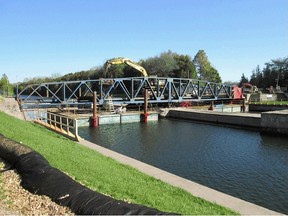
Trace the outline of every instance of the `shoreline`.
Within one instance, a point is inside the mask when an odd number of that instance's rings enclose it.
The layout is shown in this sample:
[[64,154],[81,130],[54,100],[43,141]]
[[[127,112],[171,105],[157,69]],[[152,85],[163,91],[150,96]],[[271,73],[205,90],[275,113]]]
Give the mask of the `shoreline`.
[[128,165],[146,174],[176,187],[181,188],[187,191],[192,194],[192,195],[233,210],[243,215],[281,215],[281,213],[274,211],[240,199],[218,191],[186,179],[165,171],[158,168],[150,165],[129,157],[113,151],[83,139],[79,143],[87,147],[95,150],[103,155],[111,158],[123,164]]
[[[269,215],[282,214],[242,200],[223,193],[199,184],[175,175],[139,161],[134,159],[110,150],[102,147],[96,144],[89,142],[84,139],[77,143],[93,149],[97,151],[103,155],[114,159],[119,162],[130,166],[148,175],[165,182],[169,184],[185,190],[195,196],[228,208],[229,208],[238,212],[241,214],[254,214]],[[6,109],[6,112],[8,114],[21,119],[24,120],[23,116],[19,115],[20,109],[18,112],[17,107],[12,113],[7,111],[11,106],[9,103],[3,106],[4,101],[3,103],[0,103],[0,110]],[[9,101],[13,105],[13,101]],[[13,99],[15,104],[16,101]]]

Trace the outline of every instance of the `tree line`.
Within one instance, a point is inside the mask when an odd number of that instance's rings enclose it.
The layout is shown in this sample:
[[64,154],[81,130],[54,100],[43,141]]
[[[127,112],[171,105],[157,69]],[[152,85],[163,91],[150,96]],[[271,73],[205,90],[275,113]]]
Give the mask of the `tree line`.
[[[169,50],[158,55],[146,59],[142,59],[137,63],[144,67],[148,73],[148,75],[154,75],[160,77],[173,77],[206,80],[212,82],[221,83],[222,81],[221,77],[216,68],[212,66],[204,50],[199,50],[192,60],[191,56],[184,54],[179,54],[170,50]],[[55,74],[50,77],[41,77],[27,78],[21,83],[19,83],[19,91],[28,84],[36,84],[50,82],[52,82],[86,80],[90,80],[102,78],[116,78],[127,77],[142,76],[139,72],[133,68],[124,64],[120,65],[112,65],[109,69],[108,73],[104,70],[104,65],[100,66],[96,66],[88,70],[85,70],[73,73],[69,73],[63,76]],[[264,68],[261,71],[259,65],[253,70],[250,79],[243,74],[238,85],[242,87],[242,83],[249,83],[258,87],[259,88],[266,88],[280,86],[288,86],[288,57],[284,58],[279,58],[266,63]],[[0,80],[0,94],[6,92],[10,93],[14,91],[15,92],[16,85],[12,86],[9,82],[7,75],[3,74]],[[231,84],[233,82],[226,82]]]
[[258,88],[262,88],[264,89],[272,87],[288,87],[288,57],[283,57],[285,58],[280,58],[272,60],[269,62],[267,62],[262,70],[260,68],[258,64],[255,69],[252,70],[252,75],[251,73],[250,79],[244,75],[244,72],[242,75],[240,81],[239,86],[242,86],[242,83],[249,83],[258,87]]
[[[179,54],[170,50],[163,52],[159,55],[145,59],[142,59],[137,63],[145,68],[149,75],[153,75],[161,77],[173,77],[186,78],[208,80],[211,82],[221,83],[222,80],[217,70],[213,67],[208,58],[204,50],[199,50],[193,59],[191,56],[183,54]],[[27,84],[61,81],[89,80],[103,78],[115,78],[128,77],[141,76],[141,74],[133,68],[124,64],[122,65],[112,65],[109,69],[108,73],[104,70],[104,66],[96,66],[88,70],[84,70],[79,72],[69,73],[63,76],[54,75],[51,77],[42,77],[28,78],[24,80],[23,84]]]

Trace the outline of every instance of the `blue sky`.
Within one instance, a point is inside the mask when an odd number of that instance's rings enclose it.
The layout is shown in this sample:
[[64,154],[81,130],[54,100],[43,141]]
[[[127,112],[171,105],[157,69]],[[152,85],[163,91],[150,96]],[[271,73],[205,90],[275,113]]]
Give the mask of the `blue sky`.
[[259,64],[261,68],[272,59],[288,57],[288,0],[0,0],[0,76],[5,73],[12,83],[22,81],[27,78],[57,74],[63,74],[84,70],[103,65],[107,59],[122,56],[136,61],[156,56],[165,51],[170,50],[179,54],[188,54],[193,58],[200,49],[204,49],[213,66],[217,69],[223,81],[239,81],[243,72],[249,78],[253,69]]

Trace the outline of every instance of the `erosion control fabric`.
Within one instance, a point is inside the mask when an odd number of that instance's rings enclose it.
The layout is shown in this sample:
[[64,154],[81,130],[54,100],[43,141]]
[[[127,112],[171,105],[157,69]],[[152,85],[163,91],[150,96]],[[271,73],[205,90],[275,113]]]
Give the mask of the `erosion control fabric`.
[[24,188],[33,193],[50,197],[53,201],[61,205],[69,207],[75,214],[96,215],[100,214],[107,215],[121,215],[123,214],[134,215],[138,214],[143,215],[153,215],[168,214],[158,210],[135,204],[130,204],[123,201],[116,200],[112,198],[96,192],[80,184],[59,170],[51,166],[43,156],[27,147],[21,144],[7,138],[0,134],[0,157],[6,160],[15,167],[22,179],[21,184]]

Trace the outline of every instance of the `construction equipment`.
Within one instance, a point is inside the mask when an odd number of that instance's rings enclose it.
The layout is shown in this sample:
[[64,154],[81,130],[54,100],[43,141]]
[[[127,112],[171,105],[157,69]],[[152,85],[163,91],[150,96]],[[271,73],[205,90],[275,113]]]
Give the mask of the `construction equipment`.
[[258,90],[257,86],[253,85],[249,83],[242,83],[242,89],[243,93],[253,93],[258,92]]
[[121,64],[126,64],[132,67],[138,71],[142,74],[143,74],[144,77],[147,77],[148,75],[145,69],[146,68],[144,68],[140,65],[127,58],[121,57],[117,57],[119,58],[114,58],[107,61],[105,64],[104,68],[107,73],[108,69],[112,66],[110,65]]

